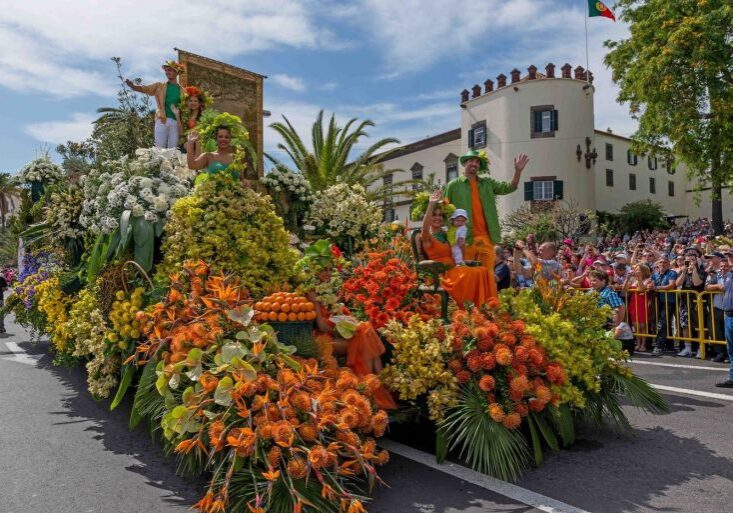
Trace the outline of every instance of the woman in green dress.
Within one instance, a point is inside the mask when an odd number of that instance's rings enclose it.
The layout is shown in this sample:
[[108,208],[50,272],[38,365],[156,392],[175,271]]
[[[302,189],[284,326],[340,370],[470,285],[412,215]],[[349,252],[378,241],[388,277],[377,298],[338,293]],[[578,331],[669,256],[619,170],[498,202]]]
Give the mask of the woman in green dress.
[[[199,183],[207,178],[204,177],[226,171],[233,164],[233,150],[231,144],[231,132],[229,128],[225,126],[220,126],[216,128],[216,141],[217,149],[213,152],[206,152],[196,156],[195,151],[199,136],[197,131],[193,130],[188,134],[187,149],[187,163],[189,168],[193,170],[203,170],[196,178],[195,183]],[[231,176],[236,180],[240,181],[240,174],[235,170],[231,170]]]

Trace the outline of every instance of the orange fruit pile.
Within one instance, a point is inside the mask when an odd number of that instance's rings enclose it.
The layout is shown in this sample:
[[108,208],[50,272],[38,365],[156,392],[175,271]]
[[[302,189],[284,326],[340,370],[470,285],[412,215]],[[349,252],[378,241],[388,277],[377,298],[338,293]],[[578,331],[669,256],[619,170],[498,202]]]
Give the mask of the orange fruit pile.
[[297,322],[310,321],[316,318],[315,305],[304,297],[292,292],[276,292],[255,303],[254,307],[255,313],[255,320],[265,322]]

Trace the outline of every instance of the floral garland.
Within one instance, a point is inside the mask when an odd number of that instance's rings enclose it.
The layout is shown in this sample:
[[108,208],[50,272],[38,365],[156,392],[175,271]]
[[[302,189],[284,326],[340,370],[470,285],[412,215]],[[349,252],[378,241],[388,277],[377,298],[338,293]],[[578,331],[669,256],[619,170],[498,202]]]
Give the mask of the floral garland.
[[231,137],[230,143],[233,150],[233,160],[229,167],[230,170],[240,172],[242,175],[246,167],[246,157],[245,148],[251,145],[249,138],[249,134],[240,117],[227,112],[221,113],[212,109],[206,109],[202,114],[197,125],[196,129],[199,135],[203,151],[209,152],[213,152],[217,150],[216,135],[217,129],[222,126],[229,129]]
[[34,182],[42,182],[48,184],[55,183],[61,180],[63,176],[62,168],[52,162],[48,156],[43,156],[32,161],[22,168],[19,175],[20,179],[23,183],[30,184]]
[[458,405],[458,382],[454,374],[445,364],[453,354],[453,339],[439,318],[425,321],[415,314],[405,325],[392,320],[380,331],[393,346],[392,358],[380,375],[385,385],[390,389],[398,393],[401,400],[412,401],[423,395],[427,395],[429,418],[435,421],[442,420],[447,409]]
[[382,221],[383,214],[380,206],[375,202],[367,200],[365,189],[359,185],[351,185],[340,183],[316,193],[308,215],[306,219],[304,228],[313,231],[315,235],[329,238],[340,247],[347,249],[347,254],[356,249],[362,240],[366,240],[377,234]]
[[382,252],[369,254],[367,263],[354,268],[349,279],[343,283],[343,297],[356,313],[369,320],[376,329],[383,327],[391,320],[396,320],[406,325],[414,314],[419,314],[423,320],[438,316],[438,312],[434,297],[426,295],[421,297],[416,294],[417,286],[417,278],[415,272],[406,264],[396,257],[393,249]]
[[[427,210],[431,193],[425,191],[421,191],[414,196],[410,212],[410,219],[417,222],[422,221]],[[438,207],[442,209],[443,217],[449,219],[450,217],[456,209],[455,205],[450,203],[447,198],[445,198],[439,202]]]
[[150,148],[137,150],[135,160],[124,157],[114,161],[105,162],[104,168],[94,169],[82,178],[84,197],[79,223],[93,233],[109,234],[119,228],[122,213],[129,210],[132,217],[141,217],[153,224],[168,218],[170,208],[175,201],[188,193],[190,185],[186,177],[190,173],[178,149],[166,149]]
[[[352,511],[361,511],[361,498],[354,489],[353,476],[376,476],[375,466],[385,464],[390,457],[386,451],[378,450],[374,439],[383,435],[387,426],[387,413],[377,408],[373,394],[382,385],[376,376],[357,377],[348,369],[321,369],[316,361],[289,357],[289,349],[277,343],[268,326],[252,324],[253,311],[244,305],[247,294],[236,279],[212,273],[205,263],[188,262],[181,273],[171,277],[171,286],[164,302],[158,303],[146,317],[149,337],[138,346],[138,362],[142,364],[153,357],[157,376],[152,393],[160,394],[163,414],[159,421],[166,441],[183,461],[200,461],[213,473],[206,495],[194,506],[202,513],[225,511],[228,505],[238,504],[252,512],[279,511],[301,511],[305,505],[320,504],[323,511],[336,511],[345,504]],[[282,502],[285,496],[287,504],[278,508],[274,505],[276,497]]]

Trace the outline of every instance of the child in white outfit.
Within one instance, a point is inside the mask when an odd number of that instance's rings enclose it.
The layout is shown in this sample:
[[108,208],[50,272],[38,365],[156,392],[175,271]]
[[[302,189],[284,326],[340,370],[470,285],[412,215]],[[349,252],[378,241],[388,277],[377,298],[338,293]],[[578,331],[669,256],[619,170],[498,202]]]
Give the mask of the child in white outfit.
[[463,265],[464,263],[463,249],[467,235],[467,227],[466,225],[468,218],[467,212],[463,209],[456,209],[451,216],[451,221],[454,228],[455,226],[455,239],[451,244],[452,257],[456,265]]

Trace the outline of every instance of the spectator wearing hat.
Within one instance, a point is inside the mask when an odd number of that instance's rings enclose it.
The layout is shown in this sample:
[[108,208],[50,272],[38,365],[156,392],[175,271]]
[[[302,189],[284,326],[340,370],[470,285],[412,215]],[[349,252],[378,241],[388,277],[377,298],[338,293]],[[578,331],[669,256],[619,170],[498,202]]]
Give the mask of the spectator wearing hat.
[[174,148],[178,146],[179,132],[177,117],[177,111],[182,95],[181,87],[178,82],[178,75],[183,72],[183,66],[175,61],[170,60],[161,65],[166,77],[166,82],[158,82],[147,85],[137,85],[129,79],[125,80],[126,85],[133,90],[150,96],[154,96],[157,108],[155,116],[154,137],[156,147],[163,148]]
[[675,311],[676,301],[673,294],[666,292],[676,289],[677,272],[671,269],[669,260],[665,255],[656,262],[656,270],[651,276],[650,289],[658,292],[656,304],[657,314],[657,332],[654,345],[653,354],[660,355],[663,351],[667,349],[667,342],[668,336],[672,333],[671,318]]
[[493,246],[502,242],[495,196],[509,194],[517,189],[522,172],[529,160],[523,153],[514,159],[514,176],[510,183],[496,180],[486,174],[479,176],[479,171],[488,171],[488,158],[484,152],[470,150],[459,159],[464,168],[463,175],[452,180],[446,185],[444,196],[455,206],[466,211],[468,216],[468,228],[466,254],[466,258],[480,261],[482,265],[490,270],[491,282],[491,295],[496,296],[496,286],[493,275],[495,251]]
[[452,257],[456,265],[465,265],[464,260],[464,249],[467,236],[467,228],[466,224],[468,219],[468,215],[464,209],[458,208],[453,213],[451,216],[451,222],[455,230],[455,234],[450,234],[452,239],[451,244]]

